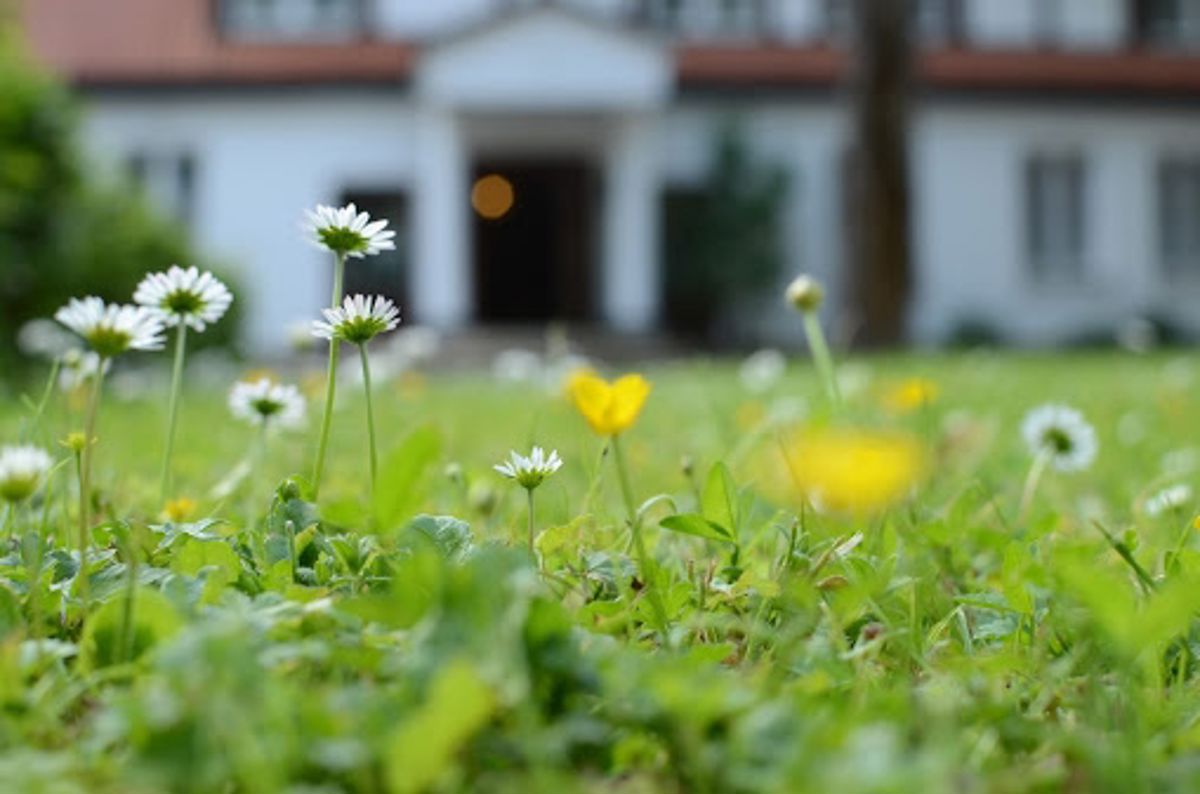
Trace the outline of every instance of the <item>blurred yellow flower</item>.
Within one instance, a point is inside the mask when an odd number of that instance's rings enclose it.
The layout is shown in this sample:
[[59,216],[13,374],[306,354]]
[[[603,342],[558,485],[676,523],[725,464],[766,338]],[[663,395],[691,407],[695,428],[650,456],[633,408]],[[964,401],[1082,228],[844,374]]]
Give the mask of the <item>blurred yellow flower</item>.
[[860,515],[874,513],[903,499],[918,482],[924,471],[924,454],[919,444],[908,435],[850,429],[834,429],[801,434],[785,445],[786,462],[793,481],[817,509]]
[[929,406],[937,400],[939,393],[939,388],[935,382],[922,378],[909,378],[891,388],[884,396],[884,405],[890,411],[897,414],[905,414]]
[[194,500],[185,497],[168,501],[164,507],[163,511],[163,515],[166,519],[176,523],[186,521],[194,515],[198,505]]
[[651,384],[640,374],[628,374],[610,383],[590,371],[580,371],[572,376],[568,385],[568,393],[575,406],[596,433],[605,436],[614,436],[626,430],[636,422],[651,390]]

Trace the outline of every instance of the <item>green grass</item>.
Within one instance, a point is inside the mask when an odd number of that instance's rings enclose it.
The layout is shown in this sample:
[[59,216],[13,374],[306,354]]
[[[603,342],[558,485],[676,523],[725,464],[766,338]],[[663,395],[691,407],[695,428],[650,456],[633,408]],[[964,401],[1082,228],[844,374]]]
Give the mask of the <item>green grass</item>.
[[[869,519],[819,515],[765,485],[782,427],[768,417],[804,409],[809,421],[829,420],[817,382],[802,364],[764,395],[748,395],[727,362],[650,368],[654,389],[643,417],[624,439],[638,502],[665,493],[645,514],[654,570],[638,571],[611,460],[566,399],[539,389],[462,374],[381,383],[376,391],[382,467],[378,498],[369,500],[362,390],[343,382],[320,504],[308,504],[302,479],[310,473],[316,432],[275,436],[264,463],[226,497],[212,491],[249,453],[254,433],[227,416],[224,383],[194,386],[184,399],[174,493],[197,501],[194,524],[162,526],[157,488],[166,397],[156,392],[103,405],[96,451],[99,553],[89,569],[94,603],[85,611],[77,597],[73,481],[64,467],[36,504],[10,517],[8,554],[0,566],[0,779],[19,791],[159,792],[472,791],[855,792],[1192,791],[1200,787],[1200,711],[1195,664],[1200,561],[1189,526],[1195,507],[1151,518],[1140,502],[1165,485],[1197,482],[1200,362],[1186,355],[975,355],[866,358],[843,366],[843,376],[866,384],[850,395],[844,422],[903,429],[922,439],[935,463],[911,500]],[[1100,457],[1086,473],[1046,475],[1024,520],[1017,509],[1031,460],[1018,431],[1024,412],[1049,400],[1081,408],[1100,434]],[[536,492],[541,570],[524,553],[525,493],[490,469],[511,450],[536,444],[558,449],[567,464]],[[671,513],[712,512],[699,494],[722,461],[733,475],[736,546],[666,531],[657,523]],[[887,387],[914,375],[935,381],[939,397],[928,409],[893,417],[879,406]],[[48,446],[81,423],[71,407],[57,402],[37,433]],[[0,406],[0,444],[15,441],[29,412],[14,399]],[[646,587],[662,593],[671,626],[657,631]]]

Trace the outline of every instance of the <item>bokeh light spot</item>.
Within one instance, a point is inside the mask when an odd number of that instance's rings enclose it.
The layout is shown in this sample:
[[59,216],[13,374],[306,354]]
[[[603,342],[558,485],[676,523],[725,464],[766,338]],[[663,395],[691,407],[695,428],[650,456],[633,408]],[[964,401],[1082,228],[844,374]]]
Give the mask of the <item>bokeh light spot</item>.
[[489,220],[498,220],[509,213],[515,203],[515,191],[511,182],[506,178],[498,174],[488,174],[478,179],[471,190],[471,201],[473,209],[482,217]]

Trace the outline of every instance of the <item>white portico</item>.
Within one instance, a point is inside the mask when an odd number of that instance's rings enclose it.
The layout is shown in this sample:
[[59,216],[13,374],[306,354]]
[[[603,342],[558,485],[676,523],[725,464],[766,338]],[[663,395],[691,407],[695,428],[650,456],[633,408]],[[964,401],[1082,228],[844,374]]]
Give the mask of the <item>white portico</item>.
[[[662,111],[673,91],[673,63],[664,43],[557,7],[527,11],[431,45],[423,54],[414,76],[413,254],[410,289],[417,320],[442,327],[459,327],[477,320],[595,319],[620,330],[644,331],[653,328],[660,312],[658,138]],[[525,215],[504,227],[505,219],[481,219],[472,207],[472,185],[480,176],[494,172],[506,178],[512,169],[516,208]],[[496,294],[512,290],[529,312],[495,303]],[[531,301],[518,292],[547,294]]]

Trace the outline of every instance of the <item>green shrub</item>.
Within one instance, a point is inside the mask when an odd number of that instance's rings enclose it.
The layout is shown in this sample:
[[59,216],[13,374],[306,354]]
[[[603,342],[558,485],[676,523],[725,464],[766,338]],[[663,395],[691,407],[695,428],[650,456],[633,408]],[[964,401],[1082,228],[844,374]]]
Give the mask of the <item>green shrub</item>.
[[[0,360],[11,359],[16,348],[13,343],[18,329],[30,319],[48,316],[71,297],[93,294],[112,301],[128,302],[138,281],[148,271],[163,269],[174,263],[207,267],[188,242],[185,231],[162,217],[125,186],[100,182],[89,173],[78,145],[78,117],[70,92],[30,64],[12,34],[0,29],[0,81],[5,95],[0,105]],[[237,315],[228,318],[200,340],[208,344],[230,344],[236,331]]]

